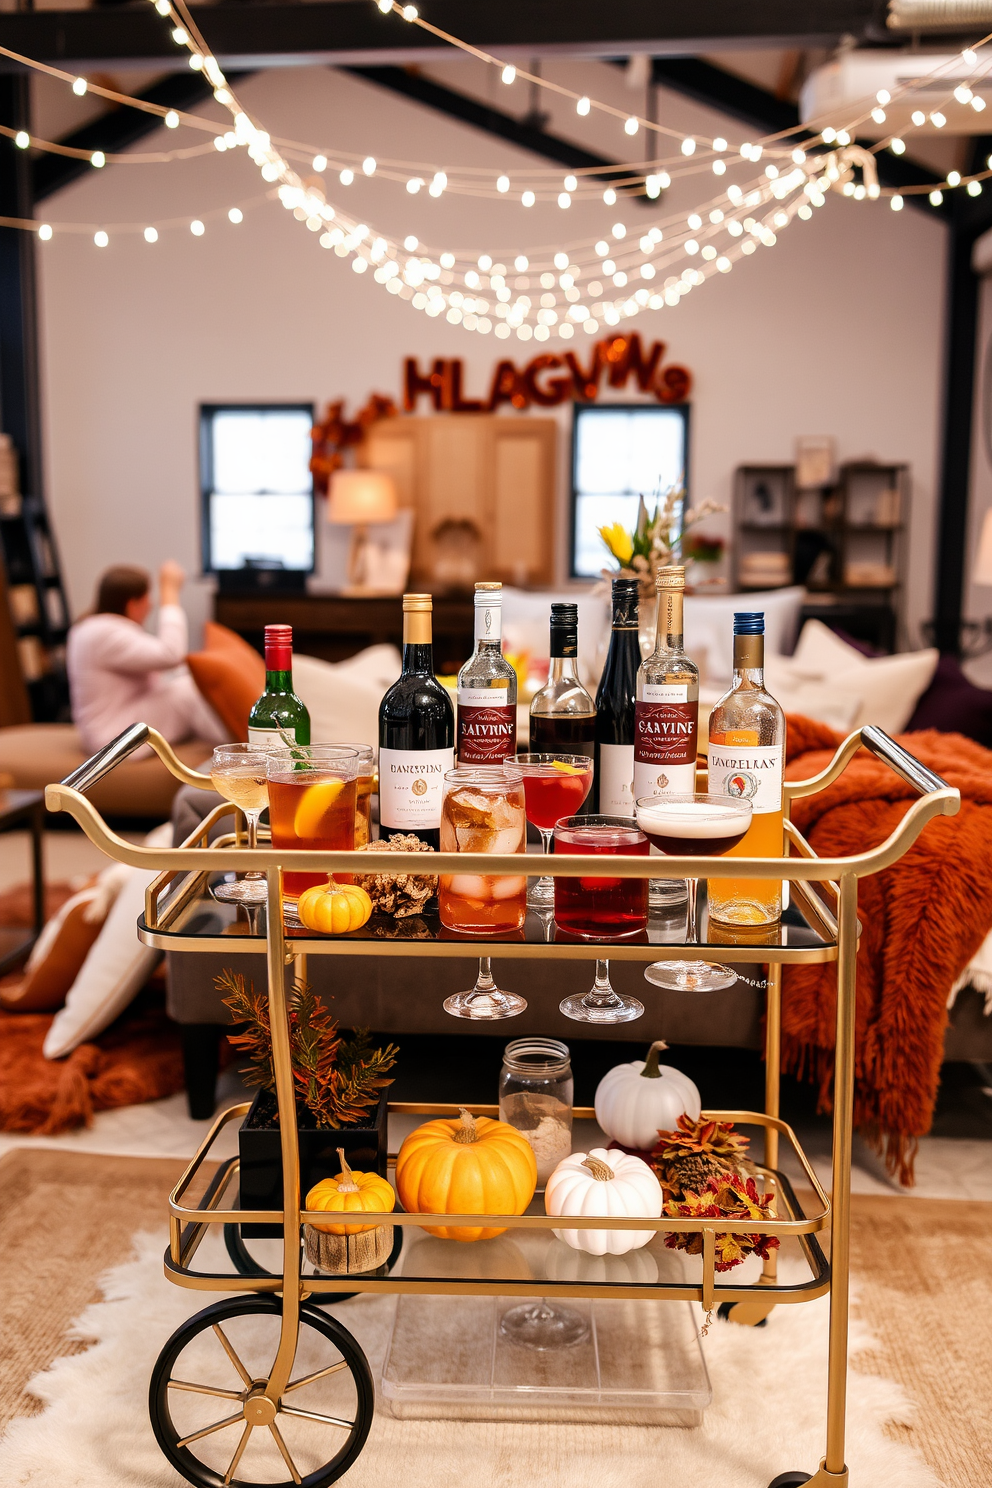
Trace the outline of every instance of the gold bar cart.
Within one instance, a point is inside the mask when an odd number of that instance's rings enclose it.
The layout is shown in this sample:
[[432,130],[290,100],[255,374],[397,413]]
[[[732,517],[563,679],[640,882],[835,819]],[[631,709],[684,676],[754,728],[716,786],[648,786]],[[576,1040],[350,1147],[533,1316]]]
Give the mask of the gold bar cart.
[[[857,729],[838,749],[829,766],[812,780],[786,782],[786,856],[780,859],[610,858],[610,874],[622,877],[756,877],[790,880],[796,914],[764,943],[664,945],[665,958],[767,964],[765,1111],[710,1111],[703,1115],[758,1126],[765,1135],[760,1180],[775,1196],[775,1217],[761,1222],[763,1233],[797,1239],[809,1269],[809,1279],[785,1286],[778,1279],[774,1252],[756,1285],[716,1284],[716,1234],[753,1230],[755,1221],[714,1218],[568,1217],[569,1228],[702,1233],[702,1275],[700,1281],[633,1283],[492,1279],[484,1276],[312,1275],[303,1273],[300,1227],[318,1216],[301,1211],[299,1157],[286,993],[287,972],[302,978],[308,954],[463,956],[477,952],[508,958],[656,959],[658,944],[378,938],[368,927],[349,936],[285,933],[279,870],[347,872],[368,861],[354,853],[290,851],[263,846],[248,854],[237,809],[225,801],[176,850],[135,847],[112,832],[85,796],[88,789],[137,749],[149,744],[180,782],[209,789],[210,778],[184,766],[156,730],[137,723],[45,795],[49,810],[70,812],[95,844],[117,861],[159,872],[149,888],[137,934],[149,946],[176,951],[265,952],[282,1162],[282,1209],[236,1209],[229,1198],[238,1180],[238,1158],[222,1161],[195,1203],[187,1197],[221,1129],[250,1110],[239,1103],[219,1115],[170,1197],[170,1244],[164,1261],[168,1279],[187,1288],[236,1294],[198,1314],[165,1345],[153,1376],[150,1405],[155,1435],[174,1468],[200,1488],[255,1484],[236,1474],[254,1431],[268,1432],[289,1473],[285,1483],[320,1488],[337,1480],[359,1456],[371,1425],[374,1393],[366,1356],[346,1328],[315,1304],[359,1292],[694,1300],[746,1324],[757,1324],[779,1303],[802,1303],[830,1292],[828,1393],[824,1456],[815,1472],[783,1471],[768,1488],[849,1483],[845,1454],[853,1089],[858,879],[896,864],[932,817],[958,813],[960,794],[877,727]],[[782,964],[837,961],[837,1003],[831,1195],[828,1199],[790,1127],[778,1117]],[[860,855],[820,860],[788,818],[791,801],[827,788],[863,746],[920,795],[884,844]],[[209,1226],[278,1225],[282,1235],[282,1274],[238,1275],[193,1270],[192,1262]],[[223,935],[197,933],[195,911],[212,873],[264,869],[268,881],[264,939],[250,924]],[[367,1213],[363,1222],[420,1227],[457,1225],[549,1230],[561,1221],[541,1213],[506,1215]],[[176,1377],[173,1366],[187,1343],[202,1336],[216,1340],[242,1382],[239,1389],[224,1389]],[[225,1332],[226,1321],[251,1312],[278,1318],[272,1361],[258,1378],[248,1372]],[[294,1416],[326,1428],[334,1449],[318,1467],[301,1474],[280,1429]],[[351,1379],[351,1418],[299,1409],[294,1391],[331,1375]],[[184,1436],[173,1426],[169,1401],[183,1392],[218,1398],[224,1417]],[[437,853],[430,862],[434,872],[519,874],[519,857]],[[533,855],[526,860],[530,872],[577,876],[602,873],[601,857]],[[815,1198],[815,1213],[805,1215],[778,1164],[781,1140],[787,1142]],[[237,1442],[225,1471],[203,1464],[195,1447],[227,1427],[237,1428]],[[293,1375],[303,1328],[317,1337],[334,1362],[300,1376]],[[390,1103],[393,1113],[456,1115],[457,1105]],[[394,854],[389,867],[398,873],[423,871],[424,859],[417,854]],[[208,841],[212,828],[233,813],[235,830]],[[830,1224],[829,1266],[816,1237]],[[497,1115],[498,1107],[476,1105],[475,1115]],[[593,1117],[593,1110],[579,1107],[575,1117]]]

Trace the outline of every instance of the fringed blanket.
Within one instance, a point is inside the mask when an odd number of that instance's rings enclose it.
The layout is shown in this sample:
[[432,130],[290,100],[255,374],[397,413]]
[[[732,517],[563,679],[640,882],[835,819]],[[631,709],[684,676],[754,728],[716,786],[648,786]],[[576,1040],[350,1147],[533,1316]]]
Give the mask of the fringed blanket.
[[[905,1184],[911,1184],[917,1141],[931,1126],[939,1080],[950,990],[992,927],[992,752],[962,736],[927,731],[899,737],[899,742],[962,793],[960,814],[931,821],[903,859],[890,869],[859,881],[859,913],[863,926],[857,972],[855,1126],[885,1157],[887,1168]],[[793,802],[793,820],[821,856],[845,856],[876,847],[894,830],[917,794],[876,757],[860,750],[837,781],[819,794]],[[835,1044],[836,964],[785,967],[783,986],[783,1068],[818,1084],[821,1107],[829,1110]],[[788,718],[787,777],[808,778],[826,767],[841,737],[826,726],[800,717]]]

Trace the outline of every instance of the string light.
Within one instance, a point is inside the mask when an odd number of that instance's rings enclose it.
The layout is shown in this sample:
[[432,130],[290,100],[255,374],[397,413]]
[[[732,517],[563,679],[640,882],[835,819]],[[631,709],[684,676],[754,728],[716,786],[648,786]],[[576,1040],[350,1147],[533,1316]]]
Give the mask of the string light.
[[199,237],[204,235],[205,231],[205,225],[200,219],[194,219],[190,224],[190,231],[192,235]]
[[53,236],[53,230],[50,224],[42,223],[38,228],[38,237],[43,241],[50,241]]
[[157,242],[159,238],[159,234],[157,230],[154,226],[149,226],[144,229],[143,236],[145,241],[150,244]]
[[237,207],[232,207],[228,212],[228,218],[231,223],[236,225],[242,223],[244,219],[244,215],[241,209]]
[[95,168],[103,168],[106,164],[106,156],[104,152],[100,150],[95,150],[90,157],[90,163]]
[[501,78],[502,82],[507,85],[511,85],[515,81],[516,75],[516,68],[512,64],[508,64],[502,69]]
[[81,77],[77,77],[72,84],[72,91],[77,96],[85,96],[88,86],[86,78]]
[[94,244],[100,248],[108,246],[109,242],[109,237],[106,231],[99,230],[94,233]]
[[166,127],[172,129],[178,128],[180,121],[178,113],[174,110],[170,110],[165,114],[163,122]]
[[24,150],[29,147],[31,142],[30,137],[27,132],[21,130],[16,133],[14,137],[14,142],[17,147]]

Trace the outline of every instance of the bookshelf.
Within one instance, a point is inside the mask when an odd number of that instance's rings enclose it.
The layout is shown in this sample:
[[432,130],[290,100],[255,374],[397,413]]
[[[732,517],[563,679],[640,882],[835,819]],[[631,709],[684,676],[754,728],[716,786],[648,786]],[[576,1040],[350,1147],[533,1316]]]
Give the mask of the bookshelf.
[[69,618],[55,544],[43,503],[38,498],[20,493],[16,456],[8,436],[0,435],[0,559],[3,565],[3,592],[4,614],[1,622],[3,651],[16,661],[21,681],[12,683],[11,706],[16,714],[23,713],[25,695],[30,709],[29,718],[13,718],[8,721],[56,721],[68,717],[68,690],[65,672],[65,648]]

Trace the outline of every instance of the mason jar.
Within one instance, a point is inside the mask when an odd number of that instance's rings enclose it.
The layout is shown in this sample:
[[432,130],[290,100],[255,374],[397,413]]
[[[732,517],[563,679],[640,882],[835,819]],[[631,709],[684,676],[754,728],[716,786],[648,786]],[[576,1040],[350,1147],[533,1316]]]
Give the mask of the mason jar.
[[560,1040],[534,1037],[514,1040],[506,1046],[499,1084],[500,1118],[517,1129],[533,1149],[537,1161],[538,1187],[543,1188],[558,1163],[571,1152],[573,1081],[568,1046]]

